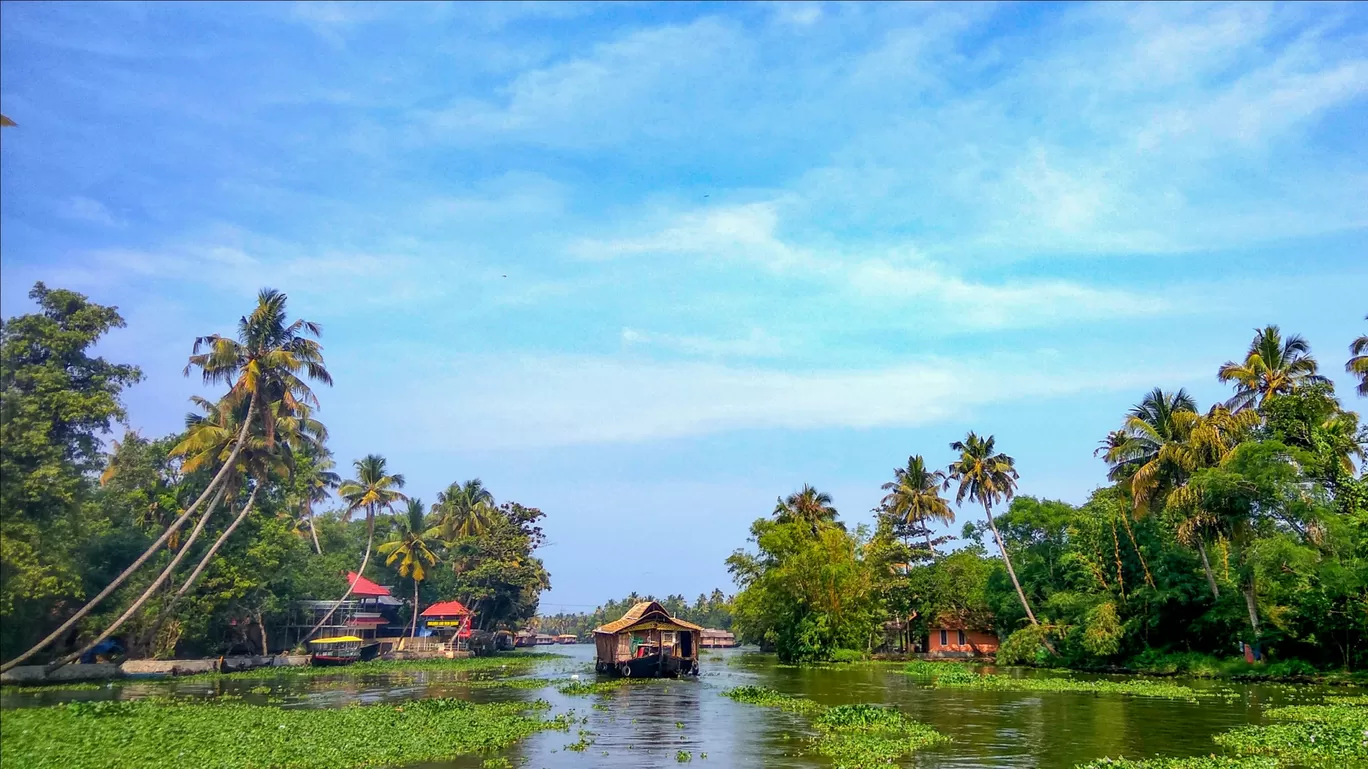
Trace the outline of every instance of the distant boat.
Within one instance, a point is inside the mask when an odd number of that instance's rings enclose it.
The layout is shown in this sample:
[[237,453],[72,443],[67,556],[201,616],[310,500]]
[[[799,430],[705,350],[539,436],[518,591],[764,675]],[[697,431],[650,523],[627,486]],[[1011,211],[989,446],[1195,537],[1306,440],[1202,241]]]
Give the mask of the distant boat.
[[378,655],[379,643],[367,643],[361,638],[354,636],[310,640],[311,651],[310,661],[313,666],[339,666],[348,665],[358,661],[374,659]]
[[733,633],[727,631],[718,629],[703,629],[701,636],[701,648],[733,648],[739,645]]
[[555,637],[555,642],[558,644],[574,644],[578,643],[578,637],[573,634],[562,634]]
[[605,624],[593,631],[597,655],[595,672],[616,674],[624,677],[648,677],[697,675],[699,671],[698,659],[702,627],[674,618],[656,601],[645,601],[635,605],[619,620]]

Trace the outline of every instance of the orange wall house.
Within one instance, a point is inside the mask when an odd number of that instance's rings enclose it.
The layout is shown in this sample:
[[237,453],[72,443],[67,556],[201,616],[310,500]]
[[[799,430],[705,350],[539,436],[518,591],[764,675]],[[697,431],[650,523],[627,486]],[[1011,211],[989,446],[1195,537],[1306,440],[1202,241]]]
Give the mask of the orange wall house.
[[927,656],[959,657],[970,657],[991,655],[997,652],[999,645],[998,637],[991,633],[941,625],[929,628]]

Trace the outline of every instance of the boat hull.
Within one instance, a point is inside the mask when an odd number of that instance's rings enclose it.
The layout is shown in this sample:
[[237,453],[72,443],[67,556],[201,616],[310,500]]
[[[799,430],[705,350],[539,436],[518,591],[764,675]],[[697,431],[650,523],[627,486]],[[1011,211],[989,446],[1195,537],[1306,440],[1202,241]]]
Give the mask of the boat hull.
[[698,674],[697,660],[668,656],[650,656],[621,661],[616,663],[606,662],[596,662],[596,672],[630,678],[675,677]]

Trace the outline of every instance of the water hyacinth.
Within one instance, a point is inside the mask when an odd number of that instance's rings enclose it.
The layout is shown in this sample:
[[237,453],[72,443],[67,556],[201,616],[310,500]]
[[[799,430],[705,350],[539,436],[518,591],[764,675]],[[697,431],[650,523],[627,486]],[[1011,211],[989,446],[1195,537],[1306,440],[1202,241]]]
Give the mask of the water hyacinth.
[[357,769],[449,760],[453,756],[494,752],[543,729],[567,729],[565,718],[541,720],[525,713],[550,707],[545,702],[478,705],[453,699],[418,700],[398,705],[357,705],[336,709],[284,709],[231,702],[211,704],[149,699],[136,701],[84,703],[6,711],[0,745],[7,764],[24,769],[255,769]]

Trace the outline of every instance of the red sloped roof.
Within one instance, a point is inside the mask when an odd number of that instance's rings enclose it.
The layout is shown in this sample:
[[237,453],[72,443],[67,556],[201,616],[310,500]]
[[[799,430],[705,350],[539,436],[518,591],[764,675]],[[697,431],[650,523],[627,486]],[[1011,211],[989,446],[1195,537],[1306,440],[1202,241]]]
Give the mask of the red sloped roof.
[[348,572],[347,577],[349,584],[354,583],[353,595],[370,597],[389,596],[391,595],[388,589],[377,584],[359,575],[355,572]]
[[420,616],[425,617],[456,616],[460,616],[470,614],[466,607],[457,600],[435,603],[422,612]]

